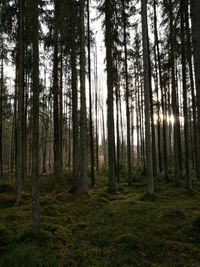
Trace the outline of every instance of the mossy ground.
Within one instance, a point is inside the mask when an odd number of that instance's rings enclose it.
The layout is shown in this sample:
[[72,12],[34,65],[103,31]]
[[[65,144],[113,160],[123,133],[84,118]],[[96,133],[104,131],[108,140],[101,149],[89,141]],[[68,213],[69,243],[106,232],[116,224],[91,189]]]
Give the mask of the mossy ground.
[[106,177],[97,177],[98,182],[96,187],[91,189],[88,196],[72,195],[68,193],[68,178],[63,176],[58,182],[55,190],[53,177],[41,177],[41,232],[36,234],[31,231],[31,206],[30,181],[27,181],[25,187],[26,191],[23,195],[22,204],[18,207],[14,207],[14,193],[11,185],[7,182],[0,186],[0,267],[49,267],[53,266],[80,267],[129,267],[154,267],[158,266],[173,267],[196,267],[200,266],[200,185],[196,181],[194,194],[188,194],[183,187],[176,188],[173,184],[156,184],[156,192],[154,196],[145,195],[145,187],[136,182],[130,189],[126,184],[120,184],[117,194],[109,194],[106,189]]

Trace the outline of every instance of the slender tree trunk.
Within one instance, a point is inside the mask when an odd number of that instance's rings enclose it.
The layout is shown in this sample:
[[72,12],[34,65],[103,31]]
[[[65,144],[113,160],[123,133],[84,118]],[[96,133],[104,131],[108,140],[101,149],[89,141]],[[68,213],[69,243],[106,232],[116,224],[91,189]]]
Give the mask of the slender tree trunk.
[[18,61],[17,59],[18,65],[18,108],[17,129],[17,159],[16,180],[16,205],[19,205],[21,200],[21,195],[23,175],[24,171],[23,170],[24,165],[23,162],[23,113],[24,108],[23,106],[24,100],[23,102],[24,96],[24,48],[23,31],[24,27],[23,16],[23,1],[19,0],[19,28],[18,55]]
[[97,74],[98,76],[97,63],[97,46],[95,45],[96,58],[95,59],[95,106],[96,122],[95,124],[96,128],[96,171],[98,174],[99,168],[99,141],[98,124],[98,78]]
[[120,181],[120,139],[119,122],[119,92],[120,88],[118,80],[118,62],[116,62],[116,78],[117,82],[115,90],[116,109],[116,134],[117,142],[116,159],[116,173],[118,184]]
[[[198,0],[191,0],[191,12],[192,26],[192,30],[193,50],[194,63],[195,79],[196,90],[197,110],[197,115],[198,133],[198,144],[200,144],[200,30],[199,31],[200,27],[200,1]],[[198,147],[198,156],[200,153],[200,145]]]
[[125,83],[126,93],[125,91],[126,99],[126,116],[127,130],[126,134],[127,138],[127,157],[128,175],[128,185],[130,186],[132,183],[132,172],[131,155],[131,151],[130,132],[130,116],[129,97],[129,93],[130,95],[129,88],[128,74],[127,51],[127,27],[125,9],[125,5],[124,0],[122,0],[123,16],[123,35],[124,41],[123,39],[124,45],[124,54],[125,76]]
[[194,145],[195,164],[195,168],[197,176],[200,177],[200,165],[199,142],[198,134],[197,119],[197,112],[196,100],[194,84],[193,66],[192,63],[192,56],[191,45],[192,45],[191,41],[191,37],[189,23],[188,4],[188,0],[186,0],[186,14],[185,12],[186,18],[186,25],[187,45],[187,59],[189,67],[190,83],[191,87],[192,101],[192,107],[193,125]]
[[[167,114],[165,109],[164,100],[163,80],[162,75],[161,60],[160,51],[158,34],[157,25],[157,17],[156,0],[154,0],[154,23],[155,41],[156,49],[158,62],[159,78],[160,87],[161,95],[161,103],[163,118],[163,132],[162,130],[163,136],[163,147],[164,161],[165,179],[167,182],[168,180],[168,159],[167,140],[167,119],[166,121]],[[161,155],[159,155],[160,161],[160,171],[162,170],[161,165]],[[160,147],[159,149],[159,154],[160,152]],[[160,122],[159,123],[160,125]],[[160,136],[160,133],[159,134]]]
[[[28,102],[29,84],[29,74],[27,69],[26,67],[26,72],[25,76],[26,80],[26,85],[25,90],[26,88],[24,95],[24,139],[24,151],[23,153],[24,157],[23,161],[24,165],[24,177],[27,176],[27,170],[28,154],[27,156],[28,148],[27,150],[28,144],[28,133],[27,128],[28,116],[27,118],[28,110]],[[27,57],[27,47],[26,49],[26,59]]]
[[4,66],[3,49],[3,37],[1,41],[2,43],[1,60],[1,73],[0,90],[0,179],[3,175],[3,143],[3,139],[2,141],[3,133],[3,94],[4,78]]
[[79,148],[78,129],[77,106],[78,105],[77,101],[77,69],[76,64],[77,60],[76,49],[76,43],[75,39],[76,33],[76,26],[74,22],[77,20],[75,12],[76,12],[75,6],[76,2],[75,0],[70,0],[70,10],[71,15],[70,19],[71,29],[71,59],[72,87],[72,111],[73,141],[73,149],[72,153],[73,157],[72,162],[73,160],[73,178],[71,188],[71,193],[75,193],[76,192],[78,188],[79,178]]
[[169,11],[170,23],[170,57],[171,69],[172,89],[172,105],[174,120],[174,136],[173,140],[174,148],[174,161],[175,175],[176,182],[177,184],[179,180],[181,175],[180,157],[179,159],[180,154],[180,150],[179,146],[180,146],[179,142],[180,132],[180,128],[179,113],[177,101],[176,83],[175,78],[175,64],[174,45],[174,33],[173,16],[173,12],[172,1],[170,0],[170,7]]
[[109,181],[108,185],[109,189],[112,193],[116,191],[116,187],[115,164],[115,145],[114,126],[114,122],[113,101],[113,76],[112,72],[113,68],[112,59],[112,10],[111,0],[107,0],[105,3],[105,16],[106,32],[105,36],[106,48],[106,56],[107,78],[107,88],[108,92],[107,105],[107,120],[108,142],[108,154],[109,176]]
[[60,48],[60,85],[59,102],[59,120],[60,124],[59,131],[60,131],[59,136],[59,152],[60,170],[62,174],[63,168],[63,48],[61,43]]
[[69,119],[68,124],[68,167],[71,172],[71,111],[70,102],[69,104],[69,116],[68,121]]
[[107,153],[106,150],[107,152],[107,147],[105,133],[105,125],[104,112],[102,108],[102,125],[103,139],[103,148],[104,160],[105,166],[107,163]]
[[60,173],[60,128],[59,107],[59,100],[58,71],[58,60],[59,62],[58,55],[58,25],[59,9],[58,11],[59,5],[58,0],[55,0],[55,5],[54,3],[55,8],[54,27],[54,48],[53,69],[53,108],[54,128],[54,173],[56,177],[58,177]]
[[153,172],[153,176],[156,177],[157,175],[157,159],[156,148],[155,133],[154,116],[153,98],[153,94],[151,80],[151,65],[150,52],[149,45],[149,41],[148,39],[148,44],[149,62],[149,87],[150,93],[149,91],[150,101],[150,110],[151,126],[152,144],[152,160]]
[[33,48],[33,107],[32,122],[33,120],[32,134],[33,138],[32,139],[32,203],[33,219],[32,226],[34,231],[38,231],[40,226],[40,222],[39,205],[40,207],[39,198],[39,167],[40,163],[39,158],[39,90],[40,92],[39,85],[39,55],[38,34],[39,26],[38,19],[39,15],[38,8],[38,0],[36,0],[32,3],[33,23],[33,42],[32,40]]
[[187,93],[186,66],[186,53],[185,48],[186,44],[185,39],[186,34],[185,33],[185,18],[184,14],[185,10],[185,0],[180,0],[180,6],[181,26],[181,53],[182,73],[182,77],[183,97],[183,103],[184,123],[184,127],[185,155],[185,159],[186,179],[186,185],[188,190],[192,190],[192,180],[190,174],[190,159],[189,140],[189,125],[188,108],[187,97]]
[[80,171],[79,192],[82,193],[87,193],[88,191],[87,170],[87,123],[86,104],[85,73],[86,58],[85,57],[85,22],[84,18],[85,4],[85,0],[80,0],[80,82],[81,100],[81,104],[80,125]]
[[156,48],[154,45],[154,49],[155,65],[155,88],[156,94],[157,100],[156,98],[157,111],[156,116],[157,114],[157,126],[156,124],[157,132],[157,138],[158,154],[158,158],[159,172],[162,172],[162,165],[161,142],[161,131],[160,108],[159,94],[158,77],[157,57],[156,51]]
[[119,113],[120,118],[121,134],[121,162],[123,166],[124,163],[124,132],[123,121],[122,106],[122,99],[120,89],[119,91],[119,111],[120,115]]
[[151,131],[151,127],[150,122],[151,122],[150,109],[150,89],[149,80],[150,82],[149,75],[149,58],[148,37],[148,32],[147,11],[147,0],[141,0],[141,7],[142,25],[142,29],[143,51],[143,56],[144,78],[144,93],[145,99],[144,97],[145,103],[145,132],[146,154],[147,166],[146,170],[147,188],[149,194],[151,194],[154,192],[153,177],[152,155]]
[[89,4],[90,0],[87,0],[87,38],[88,56],[88,73],[89,91],[89,114],[90,132],[90,150],[91,176],[91,182],[92,188],[95,184],[95,180],[94,165],[94,146],[93,129],[92,110],[92,97],[91,78],[91,55],[90,32],[90,8]]

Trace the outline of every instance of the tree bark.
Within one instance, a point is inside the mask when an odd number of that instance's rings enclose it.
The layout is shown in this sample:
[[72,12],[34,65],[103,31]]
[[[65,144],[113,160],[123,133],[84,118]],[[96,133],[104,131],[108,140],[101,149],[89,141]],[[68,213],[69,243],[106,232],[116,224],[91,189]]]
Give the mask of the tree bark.
[[18,50],[17,48],[18,53],[17,57],[18,69],[18,107],[17,128],[17,157],[16,178],[16,205],[19,205],[21,200],[21,192],[22,188],[23,172],[24,174],[23,167],[24,167],[23,160],[24,156],[23,155],[23,123],[23,115],[24,105],[23,107],[24,99],[24,38],[24,29],[23,8],[23,1],[19,0],[19,30],[18,34],[19,38],[18,43]]
[[[194,62],[195,80],[196,89],[197,109],[197,115],[198,133],[198,144],[200,144],[200,29],[199,31],[200,27],[200,1],[198,0],[191,0],[191,13],[192,27],[192,31],[193,51]],[[200,146],[197,148],[199,149],[198,154],[200,154]]]
[[80,172],[79,189],[78,189],[80,193],[87,193],[88,191],[87,170],[87,121],[86,106],[86,102],[85,81],[85,67],[86,63],[85,52],[85,22],[84,18],[85,4],[85,0],[80,0],[80,82],[81,100],[81,104],[80,125]]
[[53,109],[54,129],[54,174],[57,178],[58,177],[60,173],[60,127],[59,106],[59,95],[58,74],[58,60],[59,62],[58,55],[58,21],[59,11],[58,0],[55,0],[54,4],[55,8],[54,27],[54,48],[53,69]]
[[87,0],[87,38],[88,56],[88,73],[89,91],[89,112],[90,138],[90,161],[91,167],[91,182],[92,188],[95,184],[95,180],[94,165],[94,146],[93,129],[92,110],[92,97],[91,78],[91,55],[90,32],[90,11],[89,0]]
[[105,19],[106,31],[105,35],[106,51],[106,57],[107,79],[107,88],[108,92],[107,103],[107,120],[108,142],[108,156],[109,174],[109,178],[108,187],[111,192],[115,192],[116,191],[116,187],[115,164],[115,145],[114,126],[114,122],[113,101],[113,76],[112,72],[113,68],[112,59],[112,21],[111,23],[112,17],[112,7],[111,2],[112,1],[109,0],[105,1]]
[[185,158],[186,180],[186,186],[188,190],[192,190],[192,180],[190,174],[190,159],[189,140],[189,119],[188,112],[187,93],[187,81],[186,74],[187,76],[186,69],[186,53],[185,49],[186,43],[185,38],[186,34],[185,27],[185,4],[186,6],[185,0],[180,0],[180,7],[181,27],[181,53],[182,73],[182,78],[183,98],[183,104],[184,124],[184,128]]
[[125,74],[125,87],[126,105],[126,120],[127,126],[126,124],[127,129],[126,133],[127,141],[127,157],[128,175],[128,185],[130,186],[132,183],[132,172],[131,155],[131,151],[130,132],[130,115],[129,98],[129,94],[130,94],[129,90],[128,71],[128,67],[127,56],[128,58],[127,51],[127,27],[125,9],[125,5],[124,0],[122,0],[122,4],[123,12],[122,10],[123,20],[123,38],[124,52],[124,56]]
[[141,0],[141,6],[142,26],[142,30],[143,52],[143,57],[144,79],[144,90],[145,112],[145,133],[146,153],[146,157],[147,165],[146,169],[147,189],[148,193],[150,194],[154,193],[153,175],[152,156],[152,148],[151,131],[151,127],[150,122],[151,124],[150,107],[150,89],[149,80],[150,82],[149,75],[149,58],[148,37],[148,32],[147,11],[147,0]]
[[76,63],[77,65],[76,44],[76,37],[75,39],[76,33],[76,27],[75,22],[77,18],[76,17],[75,0],[70,0],[70,10],[71,16],[70,14],[71,35],[71,72],[72,76],[71,80],[72,84],[71,83],[72,89],[72,113],[73,141],[73,149],[72,147],[73,152],[72,153],[73,157],[72,161],[73,167],[73,178],[71,188],[71,193],[75,193],[76,192],[78,188],[79,178],[79,148],[78,127],[77,106],[78,105],[77,101],[77,68]]
[[32,132],[32,209],[33,215],[32,213],[33,219],[32,226],[34,231],[38,231],[40,226],[40,220],[39,205],[40,207],[39,198],[39,168],[40,164],[39,157],[39,105],[39,68],[39,47],[38,43],[39,39],[38,35],[39,25],[38,18],[39,14],[38,7],[38,0],[34,0],[32,4],[33,26],[33,38],[32,42],[33,48],[33,110],[32,119],[33,123]]

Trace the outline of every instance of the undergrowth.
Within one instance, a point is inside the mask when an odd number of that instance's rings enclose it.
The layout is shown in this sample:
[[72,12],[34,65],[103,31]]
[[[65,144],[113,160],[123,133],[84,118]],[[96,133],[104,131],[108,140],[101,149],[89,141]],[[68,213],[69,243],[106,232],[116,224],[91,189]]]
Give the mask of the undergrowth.
[[31,202],[30,185],[27,180],[22,204],[18,207],[14,207],[14,191],[11,183],[8,185],[4,184],[0,185],[0,267],[63,267],[91,267],[127,267],[132,266],[137,267],[174,267],[200,267],[200,189],[197,182],[195,194],[189,195],[183,187],[176,188],[173,184],[157,184],[155,194],[151,196],[145,193],[145,188],[136,182],[129,188],[125,183],[121,183],[116,194],[111,194],[107,191],[104,176],[97,177],[97,186],[90,190],[88,198],[69,194],[67,185],[69,181],[67,176],[62,176],[55,191],[53,177],[41,177],[41,229],[38,234],[31,231]]

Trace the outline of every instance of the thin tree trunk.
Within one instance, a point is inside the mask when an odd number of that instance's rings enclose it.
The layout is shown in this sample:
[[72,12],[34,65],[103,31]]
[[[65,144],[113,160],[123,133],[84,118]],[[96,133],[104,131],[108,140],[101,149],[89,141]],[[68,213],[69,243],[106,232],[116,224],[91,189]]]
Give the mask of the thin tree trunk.
[[120,181],[120,140],[119,123],[119,92],[120,88],[118,80],[118,63],[116,60],[116,78],[117,82],[115,90],[116,109],[116,134],[117,142],[116,159],[116,173],[118,184]]
[[[200,27],[200,1],[198,0],[191,0],[191,12],[192,26],[192,30],[193,50],[194,63],[195,79],[196,90],[197,110],[197,115],[198,133],[197,137],[198,139],[198,144],[200,144],[200,30],[199,31]],[[200,155],[200,145],[198,147],[198,155]]]
[[123,39],[124,45],[124,54],[125,76],[125,83],[126,107],[126,122],[127,130],[126,134],[127,138],[127,157],[128,175],[128,185],[130,186],[132,183],[132,172],[131,155],[131,151],[130,132],[130,116],[129,97],[129,93],[130,95],[129,89],[128,74],[127,51],[127,27],[126,22],[125,5],[124,0],[122,0],[123,16],[123,35],[124,41]]
[[172,105],[174,120],[174,138],[173,142],[174,146],[174,159],[175,175],[176,183],[178,183],[181,175],[181,170],[180,161],[181,159],[179,158],[180,154],[180,150],[179,146],[180,128],[179,113],[177,101],[176,83],[175,80],[175,65],[174,46],[174,34],[173,15],[173,9],[171,0],[170,1],[170,7],[169,11],[170,23],[170,53],[171,51],[170,57],[171,69],[172,89]]
[[39,27],[38,18],[39,14],[38,9],[38,0],[35,0],[32,4],[33,10],[32,8],[33,16],[33,42],[32,40],[33,48],[33,110],[32,119],[33,123],[32,132],[32,184],[32,205],[33,219],[32,226],[34,231],[38,231],[40,226],[40,216],[39,209],[40,205],[39,200],[39,167],[40,163],[39,158],[39,90],[40,92],[39,83],[39,58],[38,31]]
[[60,48],[60,86],[59,103],[59,120],[60,124],[59,131],[60,131],[59,135],[59,152],[60,170],[61,174],[63,170],[63,48],[61,43]]
[[80,125],[80,172],[79,189],[78,189],[80,193],[87,193],[88,191],[87,170],[87,123],[86,104],[85,73],[86,58],[85,57],[85,25],[84,18],[85,4],[85,0],[80,0],[80,84],[81,100],[81,104]]
[[97,63],[97,46],[95,45],[96,58],[95,61],[95,106],[96,122],[95,124],[96,128],[96,171],[98,174],[99,168],[99,142],[98,125],[98,79],[97,74],[98,76]]
[[94,147],[93,130],[92,111],[92,97],[91,78],[91,55],[90,32],[90,13],[89,0],[87,0],[87,38],[88,56],[88,73],[89,91],[89,113],[90,137],[90,150],[91,176],[91,182],[92,188],[95,184],[95,180],[94,165]]
[[105,3],[105,17],[106,31],[105,35],[106,49],[106,56],[107,78],[107,88],[108,92],[107,105],[107,120],[108,142],[108,154],[109,176],[109,180],[108,185],[109,189],[112,193],[116,191],[116,187],[115,164],[115,145],[114,126],[114,122],[113,101],[113,76],[112,72],[113,68],[112,59],[112,12],[111,0],[107,0]]
[[192,57],[191,44],[192,46],[191,39],[189,23],[188,4],[188,0],[186,0],[186,13],[185,11],[186,19],[185,17],[186,22],[186,26],[187,44],[187,59],[189,67],[190,83],[191,87],[192,101],[192,108],[193,124],[194,146],[195,164],[195,168],[197,176],[200,177],[200,163],[199,144],[198,132],[197,121],[197,112],[196,100],[194,84],[194,79],[192,61]]
[[54,28],[54,48],[53,69],[53,109],[54,129],[54,173],[56,177],[58,177],[60,173],[60,127],[59,108],[59,100],[58,71],[58,60],[59,62],[58,55],[58,20],[59,12],[58,10],[59,6],[58,0],[55,0],[54,6],[55,6]]
[[76,192],[78,188],[79,176],[79,149],[78,130],[77,106],[78,104],[77,101],[77,69],[76,64],[77,60],[76,51],[76,43],[75,39],[76,33],[76,29],[75,24],[76,18],[75,11],[76,13],[75,6],[76,1],[74,0],[70,0],[70,10],[71,15],[70,19],[71,29],[71,59],[72,87],[72,111],[73,141],[73,149],[72,153],[73,157],[72,162],[73,160],[73,178],[71,188],[71,193],[75,193]]
[[[168,159],[167,140],[167,120],[166,122],[167,113],[165,109],[164,103],[164,99],[163,80],[162,76],[161,59],[160,52],[158,35],[157,24],[157,17],[156,0],[154,0],[154,23],[155,41],[156,49],[158,62],[159,78],[161,94],[161,103],[163,118],[163,146],[164,162],[165,176],[165,180],[168,181]],[[161,165],[161,158],[160,160],[160,171],[162,170]],[[160,147],[159,149],[159,154],[160,152]],[[161,155],[159,155],[160,159],[161,157]],[[160,122],[159,123],[160,125]]]
[[190,174],[190,159],[189,140],[189,123],[188,112],[187,93],[187,89],[186,70],[186,57],[185,44],[186,46],[185,37],[185,20],[184,16],[185,8],[185,0],[180,0],[181,26],[181,53],[182,73],[182,77],[183,97],[183,103],[184,123],[184,127],[185,155],[185,159],[186,179],[186,186],[188,190],[192,190],[192,180]]
[[3,94],[4,78],[4,66],[3,49],[3,38],[1,38],[2,45],[1,58],[1,73],[0,90],[0,179],[3,175],[3,143],[3,139],[2,141],[3,133]]
[[21,195],[23,175],[24,171],[23,170],[23,138],[23,109],[24,109],[23,105],[24,101],[23,102],[24,96],[24,49],[23,31],[24,27],[23,18],[23,1],[19,0],[19,31],[18,52],[18,61],[17,59],[19,71],[18,72],[18,108],[17,129],[17,159],[16,180],[16,205],[19,205],[21,200]]
[[145,134],[146,152],[146,156],[147,166],[146,170],[147,188],[148,193],[151,194],[154,192],[153,177],[152,155],[151,131],[151,127],[150,123],[151,119],[150,112],[150,89],[149,80],[150,82],[149,73],[149,58],[148,37],[148,32],[147,11],[147,0],[142,0],[141,3],[142,28],[143,52],[143,57],[144,79],[144,87],[145,115]]

